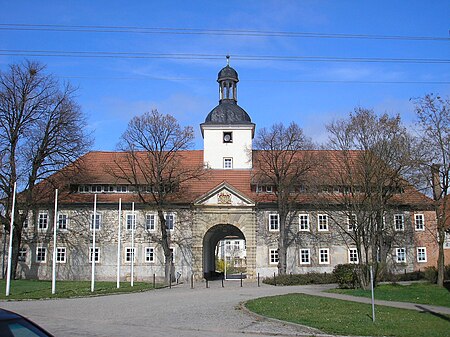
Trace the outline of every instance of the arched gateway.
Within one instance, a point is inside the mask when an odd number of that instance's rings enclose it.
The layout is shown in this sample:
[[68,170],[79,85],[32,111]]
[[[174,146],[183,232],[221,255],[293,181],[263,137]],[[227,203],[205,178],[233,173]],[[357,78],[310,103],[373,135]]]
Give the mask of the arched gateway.
[[[220,224],[212,227],[207,231],[203,238],[203,274],[206,279],[213,279],[222,275],[223,271],[226,275],[226,268],[232,268],[244,273],[246,272],[246,260],[245,237],[241,230],[235,226],[228,224]],[[218,262],[221,262],[223,266],[218,266]]]

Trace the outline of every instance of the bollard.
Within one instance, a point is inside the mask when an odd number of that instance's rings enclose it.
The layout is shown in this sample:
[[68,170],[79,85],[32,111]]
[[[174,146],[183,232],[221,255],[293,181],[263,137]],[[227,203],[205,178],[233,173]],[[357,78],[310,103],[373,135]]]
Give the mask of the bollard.
[[221,282],[222,288],[224,288],[224,277],[222,277]]
[[170,272],[169,277],[169,289],[171,289],[172,285],[172,275]]
[[194,275],[192,272],[191,277],[191,289],[194,289]]
[[276,274],[274,271],[274,286],[276,286]]
[[153,289],[156,289],[156,276],[157,275],[153,274]]
[[241,271],[240,278],[240,287],[243,287],[243,274]]
[[208,280],[206,278],[206,288],[209,288]]
[[260,286],[260,275],[258,272],[257,277],[257,284],[259,288]]

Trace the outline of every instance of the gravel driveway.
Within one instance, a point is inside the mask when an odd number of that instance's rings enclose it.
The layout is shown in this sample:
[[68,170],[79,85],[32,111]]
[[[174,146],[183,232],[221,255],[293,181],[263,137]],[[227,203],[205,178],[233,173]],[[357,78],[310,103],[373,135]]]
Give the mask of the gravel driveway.
[[258,318],[239,309],[239,303],[254,298],[296,292],[301,287],[277,287],[262,285],[258,288],[256,283],[247,281],[240,287],[239,281],[226,281],[224,289],[220,282],[210,282],[210,286],[207,290],[204,283],[197,283],[194,290],[187,285],[179,285],[171,288],[139,293],[72,299],[10,302],[0,302],[1,307],[18,312],[30,318],[57,336],[64,337],[91,336],[102,336],[106,337],[123,336],[143,337],[152,336],[223,336],[227,337],[248,335],[277,336],[311,336],[317,330]]

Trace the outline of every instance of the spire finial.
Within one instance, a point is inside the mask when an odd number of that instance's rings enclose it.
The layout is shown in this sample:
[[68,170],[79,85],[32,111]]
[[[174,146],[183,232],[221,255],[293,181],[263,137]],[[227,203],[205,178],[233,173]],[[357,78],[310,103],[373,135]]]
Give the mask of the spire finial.
[[229,66],[230,56],[231,55],[226,55],[227,62],[227,66]]

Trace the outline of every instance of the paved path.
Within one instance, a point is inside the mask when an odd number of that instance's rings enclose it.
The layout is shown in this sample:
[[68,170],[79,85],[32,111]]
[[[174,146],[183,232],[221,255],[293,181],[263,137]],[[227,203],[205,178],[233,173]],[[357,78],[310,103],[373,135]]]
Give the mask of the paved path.
[[[277,287],[262,285],[259,289],[255,283],[247,281],[241,289],[238,281],[226,281],[225,288],[221,288],[220,282],[210,282],[210,288],[206,289],[204,283],[197,283],[195,290],[186,285],[180,285],[176,287],[141,293],[74,299],[12,302],[0,302],[0,307],[16,311],[32,319],[57,336],[62,337],[100,336],[104,337],[127,336],[137,337],[160,336],[176,336],[201,337],[221,336],[226,337],[249,336],[328,336],[310,328],[262,319],[239,310],[239,303],[253,298],[297,292],[329,297],[356,300],[362,303],[371,299],[359,298],[337,294],[319,293],[330,286],[305,286]],[[445,308],[394,302],[387,302],[391,305],[415,310],[429,310],[439,313],[450,314],[450,308]]]

